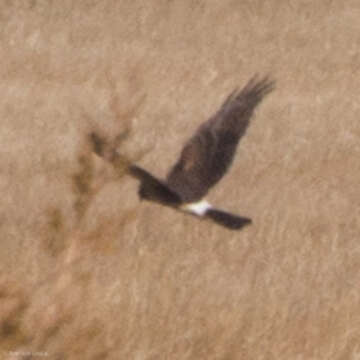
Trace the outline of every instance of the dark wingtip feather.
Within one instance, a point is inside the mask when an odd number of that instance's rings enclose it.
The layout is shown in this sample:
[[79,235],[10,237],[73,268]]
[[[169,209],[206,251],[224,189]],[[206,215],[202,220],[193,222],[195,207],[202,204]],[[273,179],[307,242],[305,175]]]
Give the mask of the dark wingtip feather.
[[253,222],[250,218],[242,217],[225,212],[220,210],[214,209],[210,209],[206,212],[206,216],[215,222],[223,226],[233,230],[239,230],[245,226],[249,225]]
[[239,108],[243,108],[245,103],[247,109],[252,112],[256,106],[264,97],[275,89],[276,81],[272,79],[270,75],[267,75],[261,78],[258,74],[254,74],[242,89],[238,90],[237,88],[231,92],[224,102],[221,108],[220,107],[220,112],[226,110],[230,111]]
[[263,98],[266,95],[275,89],[276,82],[272,79],[270,75],[267,75],[262,78],[260,78],[258,74],[255,74],[248,82],[245,86],[241,92],[241,93],[246,94],[246,93],[251,94],[255,97],[259,99]]

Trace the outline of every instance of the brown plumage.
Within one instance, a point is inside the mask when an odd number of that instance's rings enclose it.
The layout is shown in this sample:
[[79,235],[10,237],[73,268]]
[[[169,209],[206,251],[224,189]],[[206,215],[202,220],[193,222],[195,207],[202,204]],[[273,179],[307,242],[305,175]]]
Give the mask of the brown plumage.
[[207,121],[201,125],[193,136],[185,145],[178,160],[167,176],[167,185],[174,191],[179,194],[184,202],[192,202],[200,200],[207,194],[208,190],[220,180],[229,168],[232,163],[240,138],[244,135],[249,124],[250,119],[256,106],[262,99],[267,94],[273,89],[274,83],[267,78],[257,81],[257,77],[253,77],[241,91],[234,90],[225,101],[217,113]]
[[[190,212],[196,215],[205,216],[230,229],[239,229],[250,223],[251,219],[246,218],[231,214],[214,208],[205,201],[201,201],[208,192],[225,174],[231,165],[240,139],[245,133],[251,118],[256,107],[267,94],[273,90],[275,83],[266,77],[259,80],[255,75],[245,86],[241,91],[235,90],[228,96],[220,108],[210,119],[203,123],[185,145],[178,160],[170,170],[165,181],[159,180],[145,170],[131,163],[128,168],[130,175],[140,180],[139,194],[140,198],[156,202]],[[103,155],[110,152],[105,150],[105,144],[95,133],[91,134],[94,151],[109,160],[109,156]],[[111,156],[116,159],[116,151],[110,151]]]

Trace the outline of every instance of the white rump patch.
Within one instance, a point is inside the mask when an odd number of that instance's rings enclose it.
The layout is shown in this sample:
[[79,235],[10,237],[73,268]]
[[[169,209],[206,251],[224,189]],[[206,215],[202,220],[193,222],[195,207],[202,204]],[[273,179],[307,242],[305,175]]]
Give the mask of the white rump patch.
[[199,216],[204,216],[207,210],[211,208],[212,208],[211,204],[209,203],[205,200],[200,200],[202,201],[191,203],[189,203],[182,206],[183,210],[187,211]]

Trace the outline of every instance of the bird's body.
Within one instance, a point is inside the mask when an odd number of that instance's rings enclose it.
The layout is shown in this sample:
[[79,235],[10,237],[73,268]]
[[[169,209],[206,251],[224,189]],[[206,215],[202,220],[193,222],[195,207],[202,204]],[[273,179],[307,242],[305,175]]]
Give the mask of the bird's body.
[[185,211],[186,211],[198,216],[204,216],[208,210],[212,208],[211,204],[208,201],[204,200],[200,200],[200,201],[193,203],[184,203],[181,208]]
[[[273,89],[274,83],[266,78],[259,80],[254,76],[241,91],[234,90],[227,98],[215,115],[201,125],[195,133],[185,145],[178,160],[170,170],[165,181],[156,178],[145,170],[134,164],[129,165],[129,173],[140,181],[139,194],[140,198],[160,203],[199,216],[204,216],[230,229],[239,229],[246,225],[252,223],[250,219],[231,214],[214,208],[204,199],[209,190],[213,186],[221,179],[232,164],[239,140],[245,133],[255,108],[261,101],[263,97]],[[97,135],[92,134],[95,151],[101,155],[102,150]]]

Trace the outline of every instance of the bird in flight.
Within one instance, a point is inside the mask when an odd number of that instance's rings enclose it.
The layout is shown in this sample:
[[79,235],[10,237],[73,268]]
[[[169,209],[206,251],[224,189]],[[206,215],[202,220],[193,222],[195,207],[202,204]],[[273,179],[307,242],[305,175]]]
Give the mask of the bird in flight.
[[[240,139],[245,133],[251,118],[256,107],[266,95],[274,89],[274,82],[267,77],[260,79],[255,75],[240,91],[236,89],[229,95],[216,113],[201,125],[185,145],[176,163],[170,170],[165,180],[158,179],[144,169],[134,164],[128,164],[128,173],[140,181],[138,193],[140,199],[156,202],[201,217],[207,218],[229,229],[238,230],[252,223],[250,218],[238,216],[214,207],[204,199],[210,188],[214,186],[225,174],[231,165]],[[110,161],[115,161],[118,155],[114,148],[109,149],[105,140],[93,132],[90,136],[94,151],[99,155]]]

